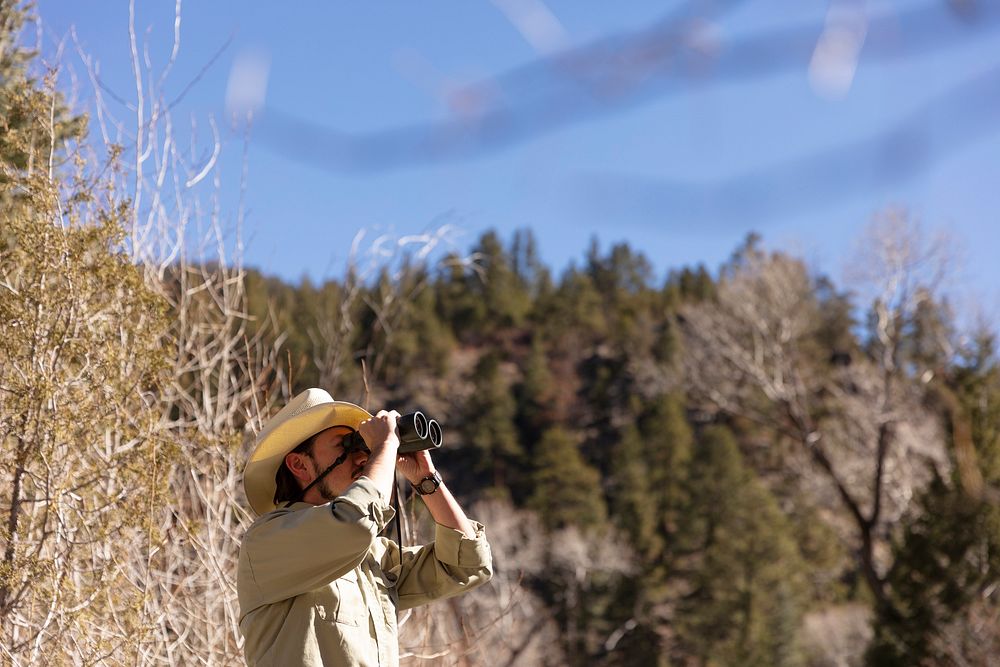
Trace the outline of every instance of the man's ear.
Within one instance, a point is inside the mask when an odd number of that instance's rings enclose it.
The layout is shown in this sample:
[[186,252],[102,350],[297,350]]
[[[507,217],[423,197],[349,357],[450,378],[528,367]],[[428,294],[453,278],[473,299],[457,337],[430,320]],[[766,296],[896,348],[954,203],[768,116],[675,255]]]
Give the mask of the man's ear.
[[290,452],[285,457],[284,461],[286,466],[300,484],[305,485],[312,481],[314,475],[312,469],[306,462],[307,456],[300,453]]

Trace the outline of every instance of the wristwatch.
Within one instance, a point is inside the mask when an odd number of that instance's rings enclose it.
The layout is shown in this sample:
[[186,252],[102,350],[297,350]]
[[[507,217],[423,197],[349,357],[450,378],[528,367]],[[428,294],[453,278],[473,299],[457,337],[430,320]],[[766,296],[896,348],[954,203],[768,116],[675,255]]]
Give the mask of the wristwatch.
[[418,483],[412,485],[415,491],[420,495],[427,495],[432,494],[437,491],[442,482],[442,478],[438,472],[434,471],[431,475],[425,477]]

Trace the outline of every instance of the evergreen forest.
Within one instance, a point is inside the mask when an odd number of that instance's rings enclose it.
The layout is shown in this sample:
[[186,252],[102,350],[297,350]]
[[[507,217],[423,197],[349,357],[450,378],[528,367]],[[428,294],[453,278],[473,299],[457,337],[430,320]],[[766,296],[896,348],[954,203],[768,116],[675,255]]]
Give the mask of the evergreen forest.
[[[351,287],[341,281],[295,285],[249,272],[246,291],[254,319],[282,332],[294,391],[320,385],[346,400],[424,411],[446,424],[446,445],[434,455],[461,496],[535,514],[548,544],[540,567],[522,580],[552,618],[563,664],[793,665],[798,664],[960,664],[953,655],[977,655],[988,665],[995,634],[998,521],[997,365],[994,334],[960,335],[946,301],[935,297],[914,257],[883,269],[898,286],[872,285],[877,298],[866,303],[785,253],[768,252],[753,234],[717,272],[686,266],[657,282],[650,260],[624,243],[603,250],[595,240],[585,258],[556,277],[539,259],[530,229],[504,240],[489,231],[463,257],[447,256],[434,266],[410,264],[367,285]],[[897,211],[874,222],[872,243],[899,244],[915,231]],[[562,540],[582,541],[580,560],[563,563]],[[340,354],[331,359],[323,334],[336,322]]]

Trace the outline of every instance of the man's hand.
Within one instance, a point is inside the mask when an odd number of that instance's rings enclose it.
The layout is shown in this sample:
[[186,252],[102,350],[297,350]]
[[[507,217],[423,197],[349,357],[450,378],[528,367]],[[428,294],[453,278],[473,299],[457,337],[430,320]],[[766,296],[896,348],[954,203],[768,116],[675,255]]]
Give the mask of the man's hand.
[[401,415],[395,410],[389,411],[381,410],[373,417],[361,422],[358,429],[373,455],[387,445],[395,449],[399,447],[399,435],[397,425],[397,420]]
[[[474,528],[446,486],[442,483],[434,493],[420,496],[435,522],[443,526],[461,531],[469,539],[475,539]],[[416,485],[423,479],[432,475],[436,470],[431,458],[429,450],[423,450],[397,456],[396,465],[396,470],[405,476],[411,485]]]
[[436,471],[428,450],[420,451],[399,455],[397,459],[396,468],[410,483],[415,485],[425,478],[432,475]]

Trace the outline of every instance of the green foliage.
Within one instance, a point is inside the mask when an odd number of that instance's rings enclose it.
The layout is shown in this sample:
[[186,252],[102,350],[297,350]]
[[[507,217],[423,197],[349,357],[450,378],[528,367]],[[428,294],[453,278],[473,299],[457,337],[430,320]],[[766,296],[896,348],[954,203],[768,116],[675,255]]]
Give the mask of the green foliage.
[[511,482],[510,475],[516,476],[520,473],[523,453],[514,424],[516,404],[511,392],[508,380],[502,375],[499,355],[487,352],[478,362],[471,377],[474,389],[465,407],[465,418],[463,422],[463,431],[467,441],[477,454],[476,468],[479,473],[488,473],[488,483],[498,490],[504,489]]
[[676,619],[680,639],[703,664],[734,665],[795,665],[803,663],[797,640],[799,624],[806,601],[803,567],[789,523],[766,488],[746,469],[732,434],[724,427],[711,427],[702,434],[692,464],[690,483],[691,503],[686,515],[688,538],[695,540],[696,549],[689,564],[692,590],[681,602]]
[[310,331],[316,329],[316,320],[325,313],[335,313],[340,303],[340,287],[332,284],[330,290],[322,289],[318,295],[312,284],[305,281],[297,288],[287,284],[277,278],[267,277],[254,270],[249,270],[246,277],[247,311],[250,318],[250,335],[269,331],[272,338],[282,337],[286,353],[284,359],[292,374],[296,389],[315,386],[319,383],[319,369],[314,362],[312,341],[309,336]]
[[985,482],[995,486],[1000,483],[1000,364],[997,360],[996,335],[989,331],[980,331],[969,346],[962,351],[962,357],[954,367],[955,383],[961,403],[968,415],[971,439],[974,444],[977,463]]
[[682,300],[701,301],[712,299],[715,294],[715,283],[704,266],[700,265],[694,269],[686,267],[678,271],[672,271],[664,289],[671,301],[675,303]]
[[662,553],[664,544],[659,529],[661,524],[658,504],[651,478],[652,469],[646,454],[647,449],[639,429],[632,424],[625,428],[620,440],[615,446],[612,461],[612,473],[613,485],[611,506],[618,526],[624,530],[639,553],[648,561],[655,561],[658,554]]
[[525,443],[529,456],[535,453],[535,445],[545,430],[554,424],[555,418],[553,411],[553,404],[555,397],[554,379],[550,370],[546,349],[540,338],[536,337],[532,341],[522,368],[522,378],[515,388],[515,396],[517,404],[517,422],[521,441]]
[[[403,384],[415,376],[422,374],[441,377],[447,373],[449,360],[456,343],[449,326],[438,317],[435,308],[435,296],[432,291],[421,287],[403,304],[401,318],[387,347],[388,359],[386,363],[387,384]],[[425,282],[426,276],[418,275],[411,279],[421,284]]]
[[480,270],[478,283],[474,283],[470,286],[474,294],[478,292],[481,296],[487,319],[480,325],[488,331],[500,327],[521,326],[531,306],[526,286],[517,272],[511,257],[494,232],[485,232],[473,250],[473,257]]
[[600,473],[586,462],[570,434],[557,426],[544,433],[540,441],[535,447],[536,452],[532,462],[532,486],[534,490],[527,503],[529,507],[537,510],[546,526],[552,530],[572,525],[593,529],[603,527],[607,518],[607,510],[602,493]]
[[681,522],[682,514],[689,500],[689,492],[686,487],[692,455],[693,437],[691,428],[686,418],[683,397],[670,394],[657,398],[641,416],[639,423],[645,450],[643,459],[648,464],[650,483],[658,517],[660,534],[666,542],[671,542]]
[[550,340],[578,340],[581,345],[591,342],[589,338],[601,339],[606,335],[607,331],[603,301],[590,276],[571,267],[563,276],[554,292],[539,300],[537,310],[546,317],[540,325],[546,338]]
[[851,554],[830,523],[816,506],[811,498],[800,492],[789,492],[778,496],[783,498],[794,539],[806,567],[805,574],[808,580],[814,605],[842,602],[849,599],[849,589],[843,581],[845,574],[852,571]]
[[476,273],[456,254],[450,254],[442,260],[435,282],[434,289],[437,296],[437,312],[442,321],[449,324],[455,337],[461,341],[470,338],[486,315],[485,304],[475,290],[469,288],[479,279]]
[[465,262],[453,253],[445,258],[435,284],[438,312],[445,322],[449,322],[456,337],[460,340],[468,340],[471,333],[494,336],[506,329],[522,326],[528,317],[531,305],[531,281],[541,284],[547,280],[547,273],[541,270],[534,255],[534,240],[522,233],[515,236],[514,246],[510,252],[506,249],[495,232],[489,231],[482,235]]
[[550,294],[553,288],[551,273],[539,258],[537,242],[531,229],[522,229],[516,231],[513,238],[510,251],[512,267],[517,283],[524,286],[532,300],[536,300]]
[[658,398],[639,417],[636,424],[627,425],[614,448],[611,467],[614,482],[613,503],[621,526],[631,535],[633,544],[648,562],[662,562],[666,552],[677,549],[677,531],[688,502],[687,487],[693,437],[684,414],[683,402],[678,397],[670,395]]
[[981,592],[1000,582],[1000,508],[993,504],[975,501],[940,479],[935,479],[922,498],[920,516],[908,526],[897,548],[895,564],[889,578],[894,598],[902,617],[880,614],[876,622],[876,636],[867,656],[867,664],[887,667],[901,665],[943,664],[945,657],[935,641],[941,632],[978,600]]
[[610,297],[616,297],[622,294],[637,294],[649,289],[653,274],[652,267],[647,258],[640,253],[635,252],[625,243],[615,244],[606,257],[602,258],[599,253],[599,244],[593,239],[587,254],[588,270],[598,290],[603,294]]
[[853,356],[860,354],[853,330],[857,323],[852,313],[853,307],[847,294],[839,293],[829,279],[821,278],[816,284],[816,295],[819,306],[816,312],[822,323],[817,327],[817,341],[822,351],[827,351],[829,360],[832,364],[844,366],[850,364]]

